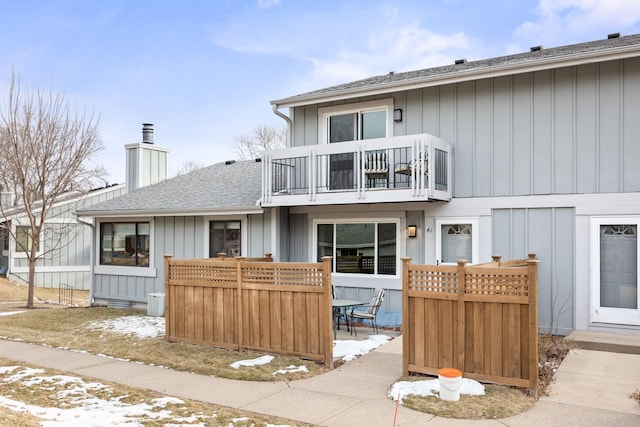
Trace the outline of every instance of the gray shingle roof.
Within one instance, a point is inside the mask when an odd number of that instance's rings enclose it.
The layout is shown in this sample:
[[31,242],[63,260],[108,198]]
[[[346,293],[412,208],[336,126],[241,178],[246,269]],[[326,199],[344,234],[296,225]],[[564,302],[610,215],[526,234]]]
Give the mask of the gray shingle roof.
[[254,211],[260,208],[255,205],[261,196],[261,163],[254,161],[240,161],[229,164],[219,163],[172,178],[151,186],[141,188],[131,193],[82,209],[77,212],[79,216],[132,215],[175,215],[224,211]]
[[317,102],[324,97],[355,94],[365,89],[388,88],[390,93],[393,87],[410,84],[418,84],[436,78],[486,71],[503,67],[514,67],[546,62],[551,63],[555,60],[559,61],[565,58],[576,55],[603,52],[609,50],[635,46],[640,45],[640,34],[632,35],[570,45],[487,59],[406,72],[393,73],[377,76],[317,90],[278,100],[272,101],[273,105],[287,106],[293,104],[301,105],[306,101]]

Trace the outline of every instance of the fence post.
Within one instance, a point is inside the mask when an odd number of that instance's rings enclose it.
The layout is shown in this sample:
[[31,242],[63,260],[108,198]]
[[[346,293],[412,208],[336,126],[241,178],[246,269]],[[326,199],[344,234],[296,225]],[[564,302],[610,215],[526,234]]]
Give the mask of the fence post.
[[527,261],[528,270],[529,292],[529,346],[530,350],[529,359],[529,367],[530,395],[537,399],[538,383],[538,365],[539,361],[538,334],[538,281],[537,272],[539,260],[535,259],[535,254],[529,254],[529,258]]
[[457,339],[457,362],[456,360],[453,367],[460,369],[464,373],[466,368],[465,363],[465,352],[466,348],[465,335],[466,324],[465,307],[465,297],[464,299],[465,292],[466,276],[465,278],[467,260],[462,259],[457,262],[457,297],[458,301],[457,308],[458,311],[457,316],[457,330],[458,334]]
[[332,256],[322,256],[322,270],[324,298],[324,312],[320,319],[324,319],[324,325],[321,326],[322,330],[324,331],[322,335],[324,340],[325,354],[325,365],[333,370],[333,320],[334,322],[332,311],[332,282],[331,278],[332,264]]
[[173,255],[168,254],[164,254],[164,269],[165,291],[165,340],[169,342],[170,334],[170,327],[172,320],[172,308],[171,288],[169,284],[170,276],[170,270],[169,265]]
[[237,305],[236,316],[237,314],[237,322],[236,322],[238,341],[238,351],[244,351],[244,342],[243,319],[243,301],[244,297],[242,289],[242,283],[243,279],[242,270],[242,258],[236,258],[236,269],[237,287],[236,291]]
[[413,338],[409,337],[413,329],[410,323],[411,318],[409,316],[409,268],[412,258],[408,257],[403,257],[402,259],[402,325],[401,332],[403,336],[403,353],[402,357],[403,371],[403,375],[409,375],[409,371],[408,367],[409,363],[409,358],[410,342]]

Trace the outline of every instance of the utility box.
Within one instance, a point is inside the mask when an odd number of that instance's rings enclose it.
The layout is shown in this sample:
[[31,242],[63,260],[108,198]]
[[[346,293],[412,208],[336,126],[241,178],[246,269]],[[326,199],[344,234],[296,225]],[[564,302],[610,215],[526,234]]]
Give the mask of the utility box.
[[148,295],[147,314],[149,316],[164,317],[165,303],[165,293],[151,293]]

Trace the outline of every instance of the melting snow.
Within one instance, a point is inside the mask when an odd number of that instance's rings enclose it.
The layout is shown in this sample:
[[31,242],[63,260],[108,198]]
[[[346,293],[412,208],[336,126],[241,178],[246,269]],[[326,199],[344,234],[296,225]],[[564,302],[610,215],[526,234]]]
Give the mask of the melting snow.
[[[398,400],[402,403],[403,398],[409,395],[414,395],[426,397],[431,396],[439,396],[439,379],[432,379],[434,380],[404,381],[396,382],[391,388],[388,393],[389,397],[394,400]],[[485,393],[483,385],[476,381],[464,378],[461,378],[460,394],[475,395],[484,395]]]

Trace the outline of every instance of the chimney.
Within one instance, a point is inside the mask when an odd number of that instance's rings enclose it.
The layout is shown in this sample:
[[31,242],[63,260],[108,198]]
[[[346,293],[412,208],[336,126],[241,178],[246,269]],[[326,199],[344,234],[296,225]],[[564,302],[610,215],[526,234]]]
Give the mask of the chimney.
[[144,123],[142,130],[142,142],[125,145],[126,153],[126,182],[127,192],[132,192],[142,187],[158,183],[168,178],[168,156],[169,150],[155,145],[153,141],[153,124],[148,123]]
[[144,123],[143,125],[142,134],[142,142],[144,143],[153,144],[153,124],[148,123]]

